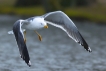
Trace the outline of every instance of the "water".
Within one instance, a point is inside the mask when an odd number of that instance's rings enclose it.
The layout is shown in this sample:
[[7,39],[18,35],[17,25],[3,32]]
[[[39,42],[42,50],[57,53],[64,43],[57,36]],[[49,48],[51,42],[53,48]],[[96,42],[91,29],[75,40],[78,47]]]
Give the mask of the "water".
[[28,67],[25,63],[20,57],[20,55],[13,35],[8,35],[7,32],[12,29],[12,26],[15,21],[21,17],[17,17],[11,16],[13,17],[7,16],[0,16],[0,55],[0,71],[106,71],[106,35],[105,31],[106,29],[106,25],[99,25],[89,22],[80,22],[74,21],[78,28],[81,33],[91,48],[93,52],[91,53],[87,52],[83,47],[76,43],[71,39],[68,37],[66,33],[59,29],[49,25],[49,28],[47,29],[42,29],[37,31],[42,35],[43,40],[41,42],[39,41],[37,36],[35,32],[34,34],[34,31],[27,31],[27,45],[29,53],[31,60],[32,66],[30,67]]

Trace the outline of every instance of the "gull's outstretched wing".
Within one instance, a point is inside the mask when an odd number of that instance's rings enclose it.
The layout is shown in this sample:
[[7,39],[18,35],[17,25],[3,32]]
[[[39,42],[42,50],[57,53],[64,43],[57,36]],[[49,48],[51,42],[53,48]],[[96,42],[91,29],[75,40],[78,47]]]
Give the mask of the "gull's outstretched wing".
[[28,52],[27,47],[24,41],[23,31],[22,31],[21,27],[23,23],[22,24],[22,20],[19,20],[15,22],[13,26],[13,32],[15,36],[15,38],[17,42],[18,47],[20,52],[21,58],[26,62],[28,66],[31,66],[30,59]]
[[91,49],[90,48],[84,39],[81,35],[74,23],[72,21],[64,12],[60,11],[54,11],[56,12],[51,12],[44,15],[41,17],[44,17],[45,22],[52,25],[56,27],[58,27],[65,31],[68,35],[68,36],[84,47],[87,51],[91,52]]

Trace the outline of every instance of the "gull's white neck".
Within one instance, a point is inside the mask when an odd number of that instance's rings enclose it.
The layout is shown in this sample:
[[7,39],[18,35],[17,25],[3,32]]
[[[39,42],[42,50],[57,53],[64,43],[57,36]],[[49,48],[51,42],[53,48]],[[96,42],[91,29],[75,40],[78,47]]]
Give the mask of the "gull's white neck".
[[33,18],[35,19],[30,20],[28,24],[24,27],[26,27],[26,29],[33,30],[39,29],[44,27],[46,25],[46,21],[45,23],[44,18],[38,17]]

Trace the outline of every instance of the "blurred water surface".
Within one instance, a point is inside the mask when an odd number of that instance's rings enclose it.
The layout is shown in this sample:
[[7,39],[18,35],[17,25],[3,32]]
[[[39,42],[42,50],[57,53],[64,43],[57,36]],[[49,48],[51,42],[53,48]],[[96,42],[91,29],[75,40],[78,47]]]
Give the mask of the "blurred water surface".
[[1,14],[0,19],[0,71],[106,71],[106,35],[105,31],[106,29],[106,25],[99,25],[89,22],[80,22],[74,21],[74,22],[77,26],[79,30],[91,48],[93,52],[91,53],[87,52],[83,47],[76,43],[71,39],[68,37],[66,33],[61,30],[50,25],[48,29],[43,29],[37,31],[42,35],[43,40],[41,42],[39,41],[37,36],[35,32],[34,34],[34,31],[27,31],[27,45],[29,53],[31,60],[32,66],[29,68],[25,63],[20,57],[20,55],[13,35],[8,35],[7,32],[12,29],[12,26],[14,22],[20,18],[21,17],[9,16],[2,16]]

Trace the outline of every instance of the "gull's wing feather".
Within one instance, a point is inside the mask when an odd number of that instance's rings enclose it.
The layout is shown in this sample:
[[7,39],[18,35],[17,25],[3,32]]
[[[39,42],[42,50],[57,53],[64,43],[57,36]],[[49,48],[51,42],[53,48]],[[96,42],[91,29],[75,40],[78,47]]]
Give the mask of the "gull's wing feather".
[[51,12],[44,15],[41,17],[44,17],[45,22],[47,22],[47,23],[52,25],[56,27],[58,27],[65,31],[68,35],[68,36],[74,40],[81,45],[85,47],[84,48],[88,51],[91,52],[91,49],[90,48],[80,33],[75,25],[72,21],[66,14],[61,11],[54,11],[56,12]]
[[19,20],[15,22],[13,26],[13,32],[15,36],[15,38],[17,42],[18,47],[20,52],[21,58],[26,62],[28,66],[31,66],[30,59],[28,52],[27,47],[24,41],[24,39],[23,32],[21,28],[22,24],[22,22],[23,21]]

